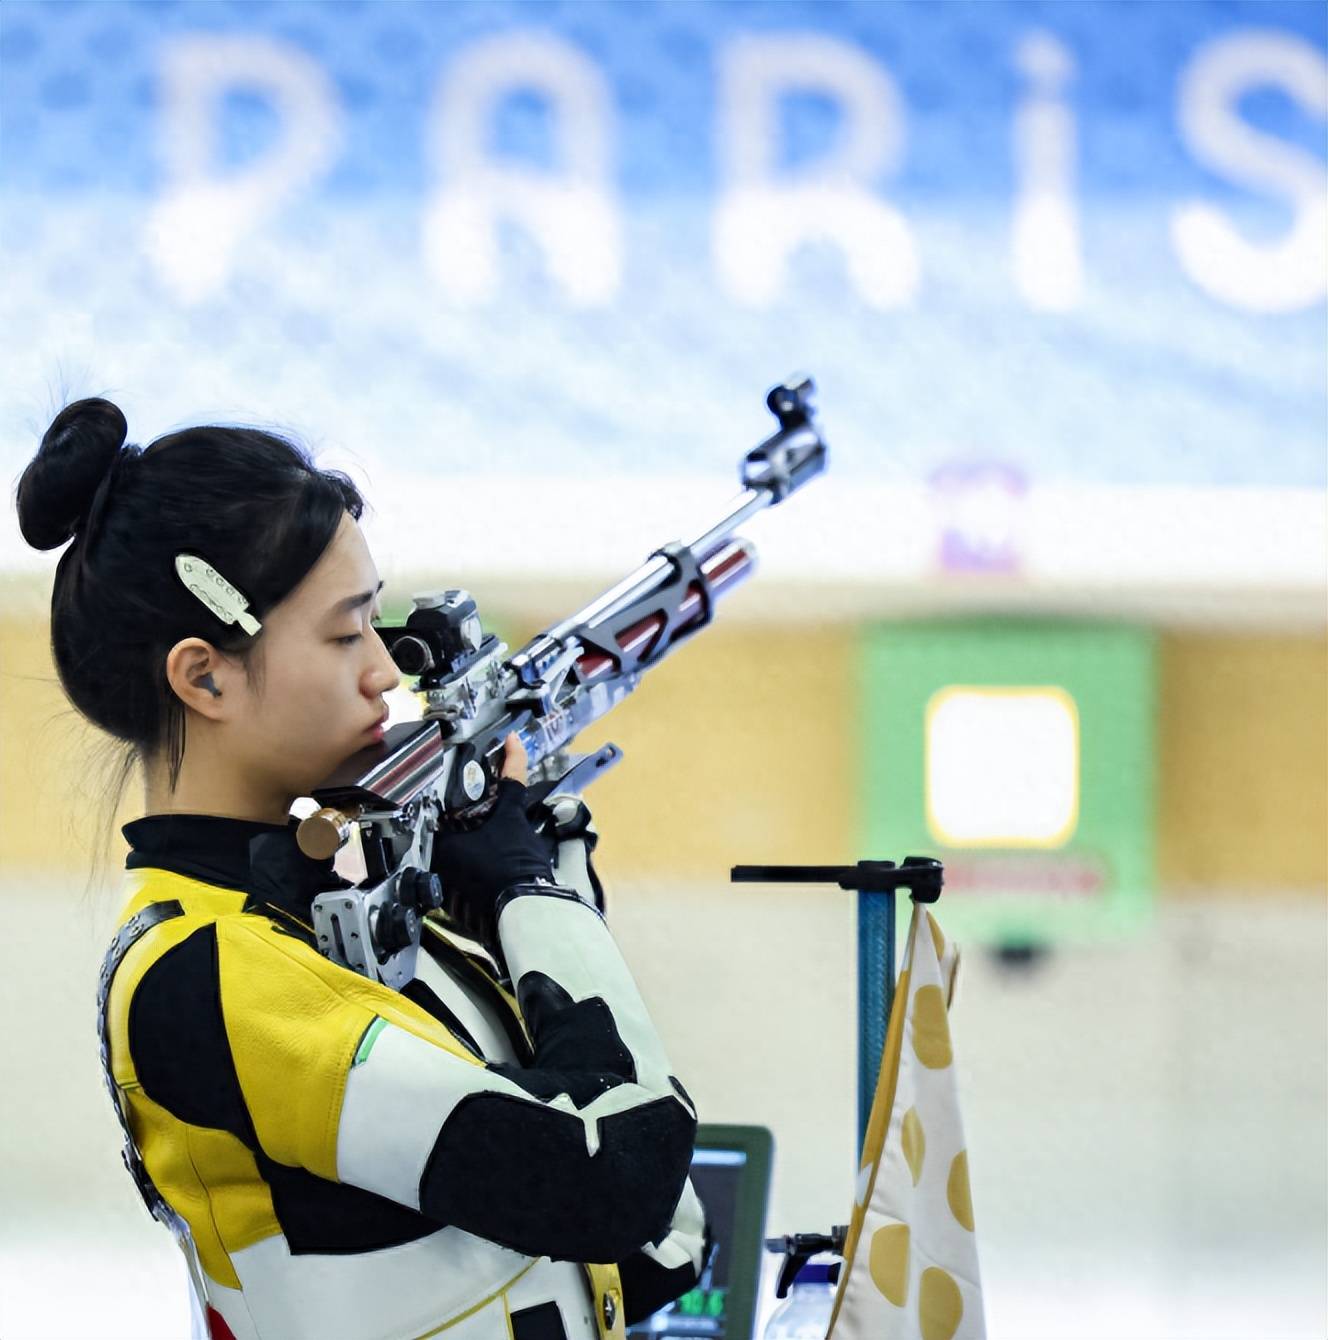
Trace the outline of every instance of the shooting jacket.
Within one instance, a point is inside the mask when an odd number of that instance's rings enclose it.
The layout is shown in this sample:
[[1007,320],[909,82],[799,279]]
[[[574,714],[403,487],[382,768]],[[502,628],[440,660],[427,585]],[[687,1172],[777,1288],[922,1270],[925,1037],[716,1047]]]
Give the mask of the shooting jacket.
[[501,907],[497,930],[514,989],[506,989],[484,952],[433,924],[426,928],[417,979],[400,993],[327,961],[315,949],[309,906],[314,894],[338,883],[330,862],[309,861],[295,846],[293,828],[211,816],[158,815],[128,823],[127,896],[122,917],[137,933],[109,980],[105,1019],[109,1072],[149,1178],[171,1211],[191,1268],[196,1303],[214,1340],[408,1340],[442,1333],[460,1340],[602,1340],[690,1288],[700,1273],[705,1216],[687,1178],[696,1113],[672,1069],[601,914],[572,888],[524,886]]

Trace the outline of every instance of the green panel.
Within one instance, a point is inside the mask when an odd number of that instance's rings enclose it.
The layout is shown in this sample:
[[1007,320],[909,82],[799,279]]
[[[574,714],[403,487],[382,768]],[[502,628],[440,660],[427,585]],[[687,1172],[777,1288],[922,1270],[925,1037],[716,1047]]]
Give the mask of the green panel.
[[[1149,912],[1154,887],[1155,639],[1148,629],[1120,626],[992,619],[872,627],[864,637],[859,689],[865,726],[861,857],[899,861],[906,855],[931,855],[946,863],[946,884],[937,913],[943,928],[961,938],[994,942],[1085,941],[1119,936],[1136,928]],[[1078,810],[1068,831],[1033,842],[982,839],[927,821],[926,717],[935,695],[957,686],[980,691],[977,711],[1001,712],[1007,724],[1024,698],[981,694],[983,690],[1061,690],[1072,702],[1078,725]],[[1004,795],[1020,795],[1020,751],[1007,749],[988,762],[974,760],[979,798],[984,776]],[[1073,714],[1055,705],[1051,714],[1064,723]],[[1065,702],[1054,693],[1038,695],[1040,704]],[[933,762],[938,774],[953,778],[961,773]],[[900,898],[900,917],[908,916],[908,899]]]
[[[757,1310],[774,1144],[772,1133],[767,1127],[699,1123],[695,1142],[698,1149],[742,1150],[748,1158],[739,1181],[734,1209],[732,1242],[720,1244],[720,1249],[729,1253],[727,1293],[695,1289],[679,1301],[678,1310],[685,1316],[723,1316],[723,1334],[731,1340],[743,1340],[753,1334]],[[705,1336],[705,1328],[698,1328],[697,1335]]]

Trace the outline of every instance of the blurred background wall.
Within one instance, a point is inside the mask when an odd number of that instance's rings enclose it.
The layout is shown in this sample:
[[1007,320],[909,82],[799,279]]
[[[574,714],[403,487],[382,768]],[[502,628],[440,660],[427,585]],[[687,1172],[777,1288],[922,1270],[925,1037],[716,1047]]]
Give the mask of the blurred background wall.
[[[592,792],[613,925],[704,1119],[770,1124],[777,1140],[771,1231],[820,1228],[847,1218],[854,1165],[854,910],[846,894],[727,885],[730,864],[939,854],[953,874],[937,916],[967,946],[955,1030],[991,1336],[1317,1337],[1325,1333],[1328,800],[1325,574],[1328,17],[1320,4],[11,3],[0,6],[1,467],[12,485],[65,400],[104,393],[125,408],[133,442],[205,420],[277,425],[357,477],[374,508],[364,527],[398,618],[414,589],[464,585],[511,646],[594,595],[664,541],[695,534],[735,489],[735,462],[771,428],[760,397],[794,368],[816,376],[831,461],[827,476],[751,526],[762,570],[595,735],[621,744],[627,760]],[[122,839],[99,839],[110,760],[64,704],[46,649],[53,558],[25,550],[11,513],[0,537],[0,886],[6,924],[0,1186],[0,1335],[182,1337],[185,1289],[173,1247],[134,1202],[97,1072],[92,1005],[96,964],[115,924]],[[115,824],[142,812],[135,786]]]

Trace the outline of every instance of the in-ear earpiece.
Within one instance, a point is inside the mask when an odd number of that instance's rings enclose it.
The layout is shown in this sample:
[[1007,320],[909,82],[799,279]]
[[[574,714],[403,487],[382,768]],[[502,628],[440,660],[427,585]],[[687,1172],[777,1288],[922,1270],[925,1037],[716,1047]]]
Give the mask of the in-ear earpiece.
[[209,671],[200,678],[199,683],[209,691],[214,696],[221,696],[221,690],[217,688],[213,680],[212,674]]

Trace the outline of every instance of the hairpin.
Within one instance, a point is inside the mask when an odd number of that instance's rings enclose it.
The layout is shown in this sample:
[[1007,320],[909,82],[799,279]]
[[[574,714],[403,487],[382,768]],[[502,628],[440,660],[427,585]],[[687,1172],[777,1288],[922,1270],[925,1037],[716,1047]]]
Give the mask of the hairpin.
[[247,612],[249,603],[241,593],[212,566],[198,556],[181,552],[175,556],[175,569],[187,589],[197,598],[224,624],[238,623],[245,633],[252,635],[260,631],[261,623]]

